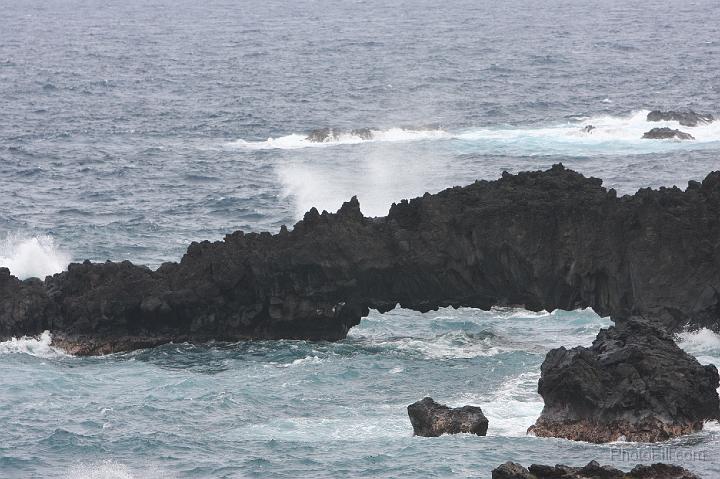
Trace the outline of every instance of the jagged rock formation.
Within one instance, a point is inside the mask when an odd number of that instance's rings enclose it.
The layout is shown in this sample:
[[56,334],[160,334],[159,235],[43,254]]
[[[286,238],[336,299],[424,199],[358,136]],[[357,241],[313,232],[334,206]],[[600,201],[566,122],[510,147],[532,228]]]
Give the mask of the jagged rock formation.
[[634,318],[619,325],[601,330],[591,347],[560,348],[551,350],[542,365],[538,391],[546,403],[540,417],[530,430],[539,436],[548,436],[599,443],[614,441],[624,438],[630,441],[655,442],[701,430],[705,421],[720,419],[720,402],[717,391],[720,381],[716,367],[712,365],[703,366],[674,343],[672,336],[642,319]]
[[42,280],[20,281],[0,269],[0,338],[52,331],[55,342],[79,354],[92,354],[143,347],[173,341],[239,340],[247,338],[339,340],[373,308],[385,313],[398,305],[423,312],[446,306],[488,308],[497,305],[518,305],[533,310],[575,309],[588,306],[620,323],[633,315],[647,316],[672,331],[688,324],[720,330],[720,172],[710,173],[702,183],[690,182],[686,191],[677,188],[643,189],[631,196],[617,197],[615,190],[605,190],[600,179],[588,178],[558,165],[547,171],[506,174],[497,181],[481,181],[392,205],[386,218],[365,218],[354,198],[332,214],[311,209],[291,232],[283,226],[278,234],[234,232],[218,242],[192,243],[179,263],[165,263],[156,272],[130,263],[72,264],[67,271]]
[[669,121],[677,121],[681,126],[694,127],[700,124],[706,124],[714,121],[714,117],[710,114],[700,114],[691,110],[681,111],[667,111],[653,110],[647,115],[646,119],[648,122]]
[[661,128],[655,128],[643,134],[643,139],[668,139],[691,140],[696,139],[690,134],[676,129],[672,129],[665,127]]
[[439,404],[429,397],[425,398],[412,404],[407,407],[408,412],[415,436],[437,437],[443,434],[470,433],[485,437],[488,427],[488,420],[483,413],[481,407],[471,406],[465,406],[457,408],[449,408],[448,406]]
[[492,471],[492,479],[700,479],[698,476],[679,466],[659,463],[650,466],[640,465],[635,466],[632,470],[626,473],[611,466],[601,466],[596,461],[592,461],[582,468],[562,465],[550,466],[533,464],[527,469],[520,464],[508,462],[498,467]]

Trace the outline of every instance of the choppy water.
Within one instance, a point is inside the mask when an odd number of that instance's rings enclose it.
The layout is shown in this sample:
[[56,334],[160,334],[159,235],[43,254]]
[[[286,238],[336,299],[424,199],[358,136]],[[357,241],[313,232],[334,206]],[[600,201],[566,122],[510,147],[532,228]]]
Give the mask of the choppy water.
[[[0,262],[22,278],[59,272],[71,260],[128,259],[153,266],[179,257],[192,239],[218,239],[232,230],[275,230],[282,224],[291,225],[311,206],[332,210],[356,193],[366,214],[383,215],[392,201],[513,171],[548,167],[558,160],[628,194],[644,186],[683,185],[719,167],[720,123],[683,129],[697,137],[693,142],[641,140],[642,133],[659,124],[643,120],[649,109],[686,107],[720,116],[720,10],[716,2],[599,2],[343,1],[130,1],[109,3],[57,0],[46,2],[0,2]],[[611,448],[524,436],[543,404],[535,392],[540,362],[550,347],[589,343],[599,328],[610,323],[588,311],[537,315],[519,311],[444,310],[424,315],[403,311],[371,316],[340,343],[264,342],[203,346],[175,345],[108,358],[71,358],[52,348],[49,337],[0,342],[0,477],[488,477],[491,467],[506,460],[582,463],[594,458],[612,463]],[[451,404],[479,403],[490,416],[489,437],[413,438],[404,407],[426,394]],[[710,478],[720,473],[720,428],[712,424],[706,432],[668,443],[684,451],[707,452],[706,460],[687,464]],[[720,362],[720,337],[705,331],[683,337],[683,345],[706,362]],[[306,142],[307,132],[322,127],[375,130],[371,142],[347,134],[323,145]]]

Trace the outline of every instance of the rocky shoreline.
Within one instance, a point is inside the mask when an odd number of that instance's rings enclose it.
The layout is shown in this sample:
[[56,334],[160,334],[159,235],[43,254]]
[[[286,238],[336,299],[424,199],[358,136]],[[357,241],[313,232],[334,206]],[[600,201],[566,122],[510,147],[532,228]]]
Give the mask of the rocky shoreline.
[[78,354],[99,354],[139,348],[175,341],[239,340],[253,338],[278,339],[339,340],[373,308],[385,312],[399,306],[424,312],[446,306],[489,309],[493,306],[521,306],[534,311],[590,307],[620,323],[634,316],[646,317],[667,331],[677,331],[686,326],[720,330],[720,216],[720,172],[710,173],[702,183],[691,181],[685,191],[678,188],[641,189],[634,195],[620,197],[601,182],[557,165],[546,171],[505,174],[497,181],[480,181],[391,205],[387,217],[364,218],[355,197],[333,214],[312,209],[290,230],[284,227],[276,234],[234,232],[218,242],[192,243],[179,263],[165,263],[156,271],[127,262],[71,264],[67,271],[44,279],[19,280],[0,267],[0,339],[51,331],[56,342]]
[[563,465],[550,466],[533,464],[528,468],[513,462],[508,462],[498,467],[492,471],[492,479],[700,479],[697,475],[679,466],[660,463],[653,464],[649,466],[643,465],[636,465],[629,473],[610,466],[601,466],[597,461],[592,461],[583,467],[574,467]]

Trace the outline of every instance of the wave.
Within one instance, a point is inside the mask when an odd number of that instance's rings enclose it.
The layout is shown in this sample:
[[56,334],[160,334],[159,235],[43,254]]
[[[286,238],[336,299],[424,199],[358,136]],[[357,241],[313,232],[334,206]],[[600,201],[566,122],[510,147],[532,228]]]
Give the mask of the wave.
[[308,138],[308,134],[301,134],[295,133],[276,138],[269,138],[263,141],[247,141],[242,139],[231,142],[226,146],[254,150],[282,149],[287,150],[292,149],[313,148],[381,142],[405,142],[427,140],[448,139],[452,136],[442,129],[417,129],[391,128],[384,130],[368,130],[372,135],[350,132],[343,132],[331,135],[323,141],[313,141]]
[[15,235],[8,235],[0,244],[0,266],[8,268],[12,274],[21,279],[26,279],[32,277],[44,278],[49,275],[61,272],[65,270],[71,259],[69,255],[59,249],[55,243],[54,238],[48,235],[42,235],[30,237],[23,237]]
[[720,335],[706,328],[700,329],[701,330],[684,332],[678,335],[678,345],[687,352],[693,355],[703,364],[714,364],[720,366]]
[[69,479],[134,479],[157,478],[172,477],[153,467],[143,467],[141,472],[137,472],[126,465],[113,460],[105,460],[100,462],[90,463],[81,463],[71,467],[66,476]]
[[68,356],[65,352],[58,348],[52,346],[52,337],[49,331],[44,331],[40,336],[34,337],[25,336],[18,338],[14,337],[7,341],[0,342],[0,355],[7,354],[25,354],[41,358],[55,358]]
[[463,331],[450,331],[433,337],[406,337],[392,338],[374,343],[375,347],[385,350],[395,351],[404,354],[416,355],[424,359],[438,359],[442,360],[455,359],[470,359],[480,357],[494,356],[514,349],[490,332],[471,333]]
[[[670,149],[707,148],[709,144],[720,143],[720,121],[689,127],[682,126],[676,121],[647,122],[647,115],[650,110],[640,110],[624,116],[603,115],[588,117],[575,117],[568,121],[542,125],[471,128],[452,132],[441,129],[415,129],[393,128],[385,130],[369,130],[373,135],[363,134],[364,130],[336,133],[331,130],[324,130],[330,134],[322,137],[324,141],[312,141],[309,137],[315,133],[305,134],[295,133],[262,141],[247,141],[243,139],[232,142],[226,146],[252,150],[317,148],[380,142],[400,142],[440,140],[451,140],[470,152],[479,147],[483,153],[501,153],[529,155],[568,154],[592,154],[651,153]],[[695,140],[688,141],[643,139],[643,134],[652,128],[668,127],[691,133]]]
[[453,401],[452,405],[479,404],[489,421],[488,436],[523,437],[527,435],[527,429],[534,424],[543,409],[544,403],[542,397],[537,393],[538,381],[540,377],[540,371],[531,371],[507,378],[494,392],[478,394],[465,394]]

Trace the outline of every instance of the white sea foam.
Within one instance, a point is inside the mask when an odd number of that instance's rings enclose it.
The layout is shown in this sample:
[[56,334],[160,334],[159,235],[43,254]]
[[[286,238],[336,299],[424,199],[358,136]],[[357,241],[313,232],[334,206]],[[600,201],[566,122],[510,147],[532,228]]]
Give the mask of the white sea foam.
[[511,350],[507,347],[501,347],[493,336],[479,337],[468,334],[463,331],[453,331],[433,337],[425,338],[393,338],[375,343],[379,347],[415,354],[418,354],[427,359],[467,359],[481,357],[493,356]]
[[678,337],[678,343],[684,350],[693,355],[703,364],[714,364],[720,366],[720,335],[708,329],[704,328],[703,329],[681,333]]
[[316,142],[308,140],[306,134],[299,134],[295,133],[276,138],[269,138],[263,141],[248,141],[241,139],[227,144],[227,146],[254,150],[320,148],[332,146],[382,142],[402,142],[441,139],[452,137],[442,129],[417,129],[391,128],[384,130],[372,130],[372,138],[367,139],[349,132],[340,134],[323,142]]
[[11,273],[21,279],[33,277],[43,278],[46,276],[61,272],[66,269],[70,261],[70,256],[58,248],[53,237],[46,235],[23,237],[15,235],[8,235],[4,240],[0,241],[0,266],[7,267]]
[[[579,119],[573,121],[542,126],[529,126],[505,128],[487,128],[471,129],[452,136],[471,151],[478,149],[490,151],[532,155],[565,154],[580,155],[609,154],[638,154],[680,149],[707,148],[711,144],[720,144],[720,121],[691,127],[685,127],[674,121],[648,122],[646,118],[649,110],[641,110],[626,116],[615,116],[605,115]],[[653,140],[643,139],[643,134],[652,128],[668,127],[690,133],[696,139],[691,141],[669,140]],[[590,126],[594,127],[589,131],[584,130]]]
[[70,468],[65,477],[68,479],[133,479],[168,478],[173,476],[164,473],[153,467],[144,467],[141,472],[134,471],[126,465],[116,461],[109,460],[93,463],[81,463]]
[[[694,127],[685,127],[674,121],[648,122],[646,118],[650,110],[640,110],[625,116],[599,115],[543,125],[515,126],[499,126],[467,129],[453,132],[440,129],[414,129],[392,128],[385,130],[373,130],[373,137],[369,140],[346,132],[324,142],[311,142],[305,134],[295,133],[262,141],[248,141],[241,139],[227,144],[226,146],[253,150],[317,148],[378,142],[402,142],[426,140],[457,140],[469,145],[482,144],[502,151],[509,148],[520,152],[527,150],[527,154],[587,153],[600,152],[610,154],[616,153],[651,152],[671,148],[689,148],[706,147],[707,143],[720,142],[720,120]],[[642,138],[645,132],[660,127],[680,129],[693,135],[695,141],[659,140],[647,140]],[[594,128],[590,131],[584,131],[589,126]]]
[[498,388],[490,393],[472,394],[464,395],[452,402],[454,406],[469,404],[476,404],[481,405],[484,413],[489,421],[488,436],[498,436],[521,437],[525,436],[529,427],[534,424],[541,412],[544,404],[542,398],[537,392],[537,386],[540,375],[539,371],[531,371],[509,378]]
[[42,358],[56,358],[68,355],[60,349],[52,346],[52,337],[49,331],[44,331],[39,337],[31,337],[25,336],[18,338],[14,337],[7,341],[0,342],[0,355],[5,354],[26,354]]

